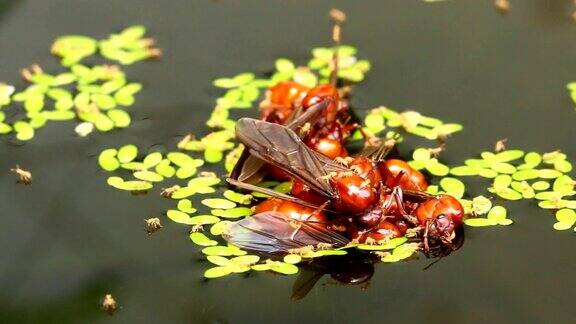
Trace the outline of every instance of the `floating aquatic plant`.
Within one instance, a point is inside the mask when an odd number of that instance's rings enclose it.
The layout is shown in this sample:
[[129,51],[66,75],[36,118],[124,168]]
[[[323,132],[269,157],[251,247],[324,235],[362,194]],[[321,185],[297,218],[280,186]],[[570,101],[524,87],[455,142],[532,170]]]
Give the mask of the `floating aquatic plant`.
[[117,61],[123,64],[129,64],[149,58],[159,56],[160,51],[152,46],[154,42],[149,38],[143,38],[145,31],[144,26],[132,26],[117,34],[111,35],[108,40],[98,41],[87,36],[69,35],[57,38],[51,48],[51,53],[61,58],[61,64],[68,70],[55,74],[49,74],[36,64],[21,70],[21,76],[30,84],[25,88],[18,91],[12,86],[0,82],[0,109],[6,106],[11,111],[19,112],[9,121],[5,121],[5,115],[0,116],[0,134],[14,133],[16,139],[23,141],[31,140],[36,134],[36,130],[44,126],[49,121],[80,120],[75,132],[83,137],[91,133],[93,129],[103,132],[129,127],[132,122],[131,115],[124,109],[134,104],[136,95],[142,88],[141,84],[129,81],[119,66],[106,64],[90,66],[83,65],[82,60],[95,54],[99,50],[101,55],[110,60]]

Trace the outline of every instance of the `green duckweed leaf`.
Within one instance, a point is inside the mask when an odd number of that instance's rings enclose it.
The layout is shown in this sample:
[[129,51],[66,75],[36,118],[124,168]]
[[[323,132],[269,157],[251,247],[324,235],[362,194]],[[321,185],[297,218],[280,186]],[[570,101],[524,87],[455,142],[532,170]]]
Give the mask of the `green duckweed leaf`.
[[206,149],[204,152],[204,158],[206,162],[211,163],[217,163],[221,161],[224,157],[222,151],[214,149]]
[[377,113],[369,113],[365,118],[364,122],[366,127],[368,128],[368,130],[374,134],[376,134],[382,131],[386,128],[385,125],[385,120],[383,116],[381,114]]
[[523,157],[525,153],[521,150],[507,150],[496,154],[493,159],[498,162],[508,162],[513,161],[519,159]]
[[59,110],[55,110],[53,111],[43,111],[41,114],[42,118],[47,119],[45,120],[60,121],[70,120],[75,119],[76,115],[75,113],[71,111]]
[[270,263],[270,270],[279,273],[286,275],[290,275],[295,274],[299,271],[298,267],[292,264],[277,261],[273,261],[271,262]]
[[115,127],[119,128],[123,128],[128,127],[131,123],[131,119],[130,115],[126,112],[122,110],[118,109],[112,109],[107,112],[107,115],[109,119],[113,122]]
[[572,163],[566,160],[559,160],[554,162],[554,169],[555,169],[563,173],[569,173],[573,168]]
[[511,183],[512,190],[513,189],[517,191],[522,194],[523,198],[528,199],[534,198],[535,194],[534,190],[530,184],[529,184],[525,181],[520,182],[516,181],[515,181]]
[[116,149],[104,149],[100,154],[98,158],[98,162],[100,166],[103,170],[111,172],[117,170],[120,166],[120,164],[116,157],[116,156],[118,152]]
[[233,264],[248,266],[252,265],[256,263],[260,260],[260,257],[256,255],[241,255],[230,259],[230,262],[235,263]]
[[100,109],[104,110],[108,110],[112,109],[116,107],[116,102],[114,98],[112,96],[104,94],[103,94],[96,93],[91,96],[92,103],[93,101]]
[[419,124],[425,126],[431,127],[435,127],[443,125],[443,122],[439,119],[431,117],[426,116],[422,116],[420,119]]
[[491,200],[483,196],[477,196],[472,199],[472,205],[471,209],[473,214],[476,215],[481,215],[485,214],[490,211],[492,207],[492,203]]
[[525,170],[520,170],[516,172],[512,175],[512,178],[517,181],[523,181],[528,180],[535,179],[540,177],[540,173],[539,170],[531,169],[523,169]]
[[478,169],[474,167],[466,166],[459,166],[451,169],[450,170],[450,174],[457,176],[473,176],[478,174]]
[[290,264],[297,264],[301,262],[302,261],[302,257],[300,255],[294,254],[289,254],[285,256],[284,255],[283,262]]
[[97,41],[89,37],[77,35],[67,35],[65,36],[58,37],[52,45],[51,50],[52,54],[56,55],[62,58],[62,65],[66,66],[70,66],[77,63],[82,60],[82,59],[95,53],[97,49]]
[[478,171],[478,175],[485,178],[494,178],[499,175],[498,174],[496,171],[489,169],[479,168]]
[[207,198],[209,199],[204,199],[200,202],[204,205],[210,208],[217,209],[230,209],[236,207],[236,203],[233,202],[229,200],[220,198]]
[[238,86],[237,82],[233,79],[229,78],[220,78],[213,81],[213,85],[216,87],[228,89],[237,87]]
[[546,190],[550,188],[550,183],[549,183],[545,181],[540,180],[533,183],[532,186],[533,189],[538,191],[542,191]]
[[212,279],[222,277],[228,275],[232,273],[232,268],[228,267],[224,267],[218,266],[220,267],[215,267],[207,269],[204,273],[204,277],[210,279]]
[[162,154],[159,152],[154,152],[149,154],[144,158],[142,163],[148,168],[151,168],[159,164],[163,159]]
[[518,167],[518,170],[531,169],[533,169],[539,165],[542,161],[542,157],[539,153],[535,152],[528,152],[524,157],[524,164]]
[[492,219],[482,218],[469,218],[465,220],[464,219],[464,223],[469,226],[476,227],[494,226],[498,224],[498,222]]
[[304,254],[303,257],[308,258],[314,258],[328,256],[332,256],[345,255],[348,253],[344,250],[327,249],[325,250],[320,250],[309,253]]
[[559,200],[553,199],[555,200],[547,200],[539,202],[539,207],[546,209],[564,209],[562,208],[576,209],[576,201],[574,200],[569,200],[557,199]]
[[427,189],[426,190],[427,193],[434,195],[438,194],[439,190],[439,187],[436,185],[429,185]]
[[206,255],[215,256],[237,256],[246,255],[246,252],[241,250],[236,247],[232,246],[210,246],[203,249],[202,248],[202,252]]
[[146,166],[141,162],[140,162],[132,161],[134,162],[122,163],[121,166],[124,169],[136,171],[145,170],[146,168]]
[[454,133],[457,132],[461,131],[463,128],[463,126],[459,124],[453,123],[449,123],[447,124],[443,124],[436,127],[435,126],[433,130],[437,135],[437,137],[444,137]]
[[495,206],[491,208],[491,209],[488,213],[487,218],[490,219],[497,221],[503,220],[507,218],[507,211],[504,207],[500,206]]
[[46,112],[42,112],[40,113],[32,113],[28,114],[28,117],[31,118],[28,123],[32,128],[37,129],[42,127],[46,124],[47,120],[43,115]]
[[314,87],[317,85],[318,81],[316,75],[309,70],[305,68],[297,68],[294,72],[293,77],[292,75],[293,80],[303,85],[310,87]]
[[[128,181],[124,181],[120,178],[116,177],[112,177],[108,179],[108,184],[118,189],[127,191],[136,192],[145,192],[149,190],[153,187],[151,183],[144,181],[136,180]],[[118,179],[122,180],[121,183]]]
[[464,194],[465,190],[465,186],[463,182],[455,178],[447,177],[440,179],[440,187],[447,193],[451,195],[456,198],[461,198]]
[[196,194],[197,193],[195,188],[193,187],[188,186],[186,187],[182,187],[173,192],[171,196],[172,199],[177,199],[175,200],[186,198]]
[[[490,166],[492,162],[481,159],[468,159],[464,161],[466,166],[478,168],[490,168]],[[491,154],[493,153],[487,152]]]
[[[209,238],[204,234],[200,232],[193,232],[189,236],[193,243],[197,245],[204,246],[214,246],[218,245],[218,242]],[[213,263],[215,262],[210,261]]]
[[409,127],[405,128],[407,132],[413,135],[429,139],[436,139],[437,137],[437,133],[432,129],[420,126],[411,126],[413,127]]
[[137,157],[138,153],[138,148],[134,145],[130,144],[122,147],[118,150],[117,157],[121,164],[122,163],[126,163],[131,162]]
[[26,141],[31,140],[34,136],[35,132],[33,127],[28,123],[24,121],[18,121],[13,124],[13,129],[16,133],[16,138],[21,141]]
[[569,229],[576,224],[576,213],[573,209],[566,209],[561,209],[557,211],[555,215],[557,221],[558,222],[553,225],[554,229],[559,230],[565,230]]
[[501,174],[513,174],[516,172],[516,168],[511,164],[504,162],[496,162],[491,165],[491,169]]
[[565,160],[567,158],[566,154],[562,153],[562,152],[558,150],[556,151],[545,153],[542,156],[543,162],[549,164],[553,164],[557,161],[561,160]]
[[295,70],[295,66],[294,63],[287,59],[283,58],[280,58],[275,61],[275,66],[277,71],[285,73],[288,72],[292,72]]
[[[170,165],[170,161],[166,159],[164,159],[157,164],[155,168],[155,171],[166,178],[170,178],[174,176],[176,172],[175,168]],[[146,166],[148,166],[147,162],[145,161],[142,163]]]
[[188,166],[186,167],[181,167],[176,170],[176,177],[180,179],[187,179],[195,175],[197,171],[197,169],[196,167],[192,167]]
[[211,176],[200,176],[202,177],[197,177],[189,180],[188,185],[188,186],[207,187],[214,186],[220,183],[221,182],[220,178]]
[[496,191],[504,190],[510,186],[512,182],[512,177],[508,175],[497,175],[499,176],[495,177],[493,183],[492,188]]
[[523,198],[521,193],[518,192],[510,188],[506,188],[502,190],[496,192],[497,195],[502,198],[508,200],[519,200]]
[[553,179],[562,176],[562,172],[559,171],[554,169],[539,169],[538,172],[539,177],[545,179]]
[[567,195],[573,195],[576,184],[576,181],[571,178],[571,177],[567,175],[563,175],[555,179],[553,186],[553,191],[561,193],[565,193]]
[[252,215],[253,212],[251,208],[245,207],[234,207],[236,208],[226,209],[213,209],[211,212],[213,215],[226,218],[237,218]]
[[218,217],[211,215],[199,215],[197,216],[191,217],[189,221],[190,225],[200,225],[215,224],[221,221]]
[[223,234],[226,229],[232,222],[228,221],[220,221],[212,226],[210,229],[210,233],[213,235],[218,236]]
[[431,159],[431,153],[429,149],[423,148],[418,148],[413,152],[412,156],[415,161],[427,161]]
[[427,163],[426,168],[430,173],[436,176],[444,176],[448,174],[450,170],[447,166],[437,161],[437,159],[433,158],[434,159],[430,159],[429,163]]
[[563,197],[571,194],[570,192],[566,192],[548,191],[543,191],[545,192],[540,192],[535,195],[535,198],[539,200],[559,200]]
[[194,208],[193,207],[192,201],[191,201],[188,199],[182,199],[181,201],[180,199],[177,205],[178,210],[179,210],[186,213],[191,214],[195,213],[197,210]]
[[230,264],[230,260],[229,259],[222,256],[214,255],[210,255],[206,257],[208,261],[216,265],[221,266],[227,266]]
[[235,192],[231,190],[227,190],[223,193],[224,197],[231,201],[235,202],[239,204],[247,205],[251,203],[253,199],[252,195]]
[[11,132],[12,132],[12,127],[10,125],[0,122],[0,134],[7,134]]
[[140,180],[142,180],[150,182],[160,182],[164,180],[163,176],[157,173],[150,171],[145,170],[141,171],[137,171],[133,173],[134,177]]
[[186,213],[182,211],[178,210],[168,210],[166,214],[168,215],[166,216],[172,220],[172,221],[183,224],[192,225],[191,217]]
[[255,271],[266,271],[270,270],[271,267],[270,266],[268,263],[261,263],[263,264],[258,264],[251,266],[251,269]]
[[412,256],[419,249],[418,244],[412,243],[408,244],[404,244],[397,247],[393,250],[391,254],[382,257],[381,261],[387,263],[391,263],[400,261],[408,258]]
[[202,166],[204,163],[204,161],[197,159],[195,159],[184,153],[180,152],[171,152],[167,154],[168,161],[169,159],[172,163],[181,168],[196,168]]

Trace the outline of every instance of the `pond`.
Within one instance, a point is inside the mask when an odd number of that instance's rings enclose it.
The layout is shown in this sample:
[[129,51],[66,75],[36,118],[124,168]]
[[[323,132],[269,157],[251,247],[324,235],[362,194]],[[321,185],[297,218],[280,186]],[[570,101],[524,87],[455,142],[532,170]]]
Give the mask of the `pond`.
[[[0,318],[2,322],[118,322],[235,323],[274,322],[373,322],[377,321],[428,322],[570,322],[573,318],[576,262],[571,261],[576,233],[553,231],[554,216],[531,201],[507,202],[508,214],[515,224],[507,227],[467,228],[464,247],[425,270],[432,260],[425,259],[378,266],[369,287],[347,287],[323,278],[302,301],[289,299],[295,277],[260,273],[205,281],[202,274],[209,265],[188,238],[189,228],[166,220],[161,231],[150,236],[143,229],[144,218],[159,217],[173,205],[169,200],[125,193],[106,185],[107,174],[98,167],[97,156],[105,148],[131,143],[140,147],[171,150],[185,133],[206,133],[205,123],[220,92],[211,85],[214,79],[247,71],[267,73],[279,56],[306,63],[311,47],[329,46],[330,25],[325,13],[334,6],[345,10],[349,18],[343,34],[345,42],[358,47],[361,57],[371,60],[372,68],[364,81],[355,87],[352,103],[358,113],[382,104],[400,110],[411,109],[465,126],[463,131],[452,137],[443,158],[454,165],[485,150],[491,150],[498,139],[507,138],[508,147],[544,152],[562,149],[572,161],[576,158],[576,112],[565,85],[576,79],[576,62],[571,55],[576,51],[576,26],[571,16],[575,9],[572,0],[510,0],[511,9],[506,15],[496,11],[492,1],[455,0],[432,3],[417,0],[300,2],[294,1],[152,1],[0,0],[0,80],[23,86],[18,70],[35,62],[48,70],[58,68],[59,62],[47,53],[53,40],[60,35],[77,34],[102,38],[129,25],[144,24],[165,52],[161,60],[128,66],[126,71],[130,78],[145,85],[131,111],[134,125],[127,129],[78,138],[71,123],[50,123],[25,145],[14,145],[6,137],[0,137],[0,201],[4,229],[0,239]],[[8,170],[18,163],[33,171],[34,180],[31,186],[17,185]],[[112,292],[121,309],[110,317],[99,308],[102,297]],[[481,193],[486,183],[475,183],[470,188]]]

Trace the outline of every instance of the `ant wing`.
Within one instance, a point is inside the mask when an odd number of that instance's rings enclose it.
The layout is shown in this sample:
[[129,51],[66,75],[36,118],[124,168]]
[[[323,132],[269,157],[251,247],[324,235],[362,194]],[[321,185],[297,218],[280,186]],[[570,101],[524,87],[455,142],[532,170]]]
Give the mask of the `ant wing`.
[[243,249],[265,254],[278,254],[287,253],[291,250],[311,246],[316,246],[321,243],[330,245],[335,248],[342,247],[349,243],[349,240],[337,232],[329,230],[321,224],[309,221],[301,221],[295,220],[284,214],[277,212],[264,212],[243,219],[234,223],[227,227],[223,236],[226,241]]
[[237,180],[244,183],[255,184],[261,182],[265,174],[265,170],[263,168],[265,162],[251,155],[249,149],[244,148],[241,155],[230,174],[230,178]]
[[[265,166],[266,162],[251,155],[249,149],[244,149],[239,159],[231,173],[231,178],[247,183],[255,184],[261,181],[265,173],[263,167]],[[312,106],[304,112],[300,106],[293,114],[290,121],[286,126],[288,128],[295,131],[318,115],[329,103],[329,101],[325,100]]]
[[412,190],[406,189],[402,189],[403,194],[406,196],[423,201],[425,201],[435,197],[434,195],[427,193],[424,191]]
[[334,188],[332,188],[327,178],[329,173],[333,170],[346,170],[344,167],[336,163],[307,147],[294,131],[284,126],[263,121],[247,118],[243,118],[237,121],[236,130],[237,136],[241,142],[249,148],[252,155],[260,159],[280,168],[292,176],[304,182],[318,193],[331,198],[336,195]]
[[253,191],[261,193],[277,198],[284,200],[290,201],[298,204],[304,206],[316,209],[320,208],[321,206],[306,201],[293,196],[282,193],[269,188],[260,187],[256,185],[235,180],[231,178],[227,178],[226,181],[230,184],[239,188],[246,190]]

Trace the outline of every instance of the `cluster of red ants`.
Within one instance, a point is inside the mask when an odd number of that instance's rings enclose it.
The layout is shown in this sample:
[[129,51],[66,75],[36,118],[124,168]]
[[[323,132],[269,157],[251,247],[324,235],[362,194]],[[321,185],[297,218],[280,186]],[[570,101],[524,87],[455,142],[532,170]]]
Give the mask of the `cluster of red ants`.
[[[344,145],[354,130],[361,130],[351,116],[347,98],[331,83],[309,88],[293,81],[283,81],[270,88],[265,99],[261,104],[261,120],[242,118],[237,123],[237,137],[246,147],[229,180],[231,184],[244,189],[261,191],[272,196],[255,206],[255,215],[232,225],[225,236],[227,240],[243,248],[262,253],[289,253],[308,247],[339,247],[350,242],[377,244],[396,237],[406,236],[421,242],[424,252],[436,255],[458,248],[455,243],[463,221],[464,209],[457,199],[448,195],[430,195],[425,192],[428,184],[424,175],[403,160],[387,157],[394,148],[395,140],[383,140],[364,133],[365,143],[363,151],[351,157]],[[292,180],[291,194],[283,194],[254,186],[265,177],[280,180]]]
[[[421,244],[422,249],[428,256],[444,256],[459,248],[463,242],[463,207],[456,198],[448,195],[430,195],[425,192],[428,186],[425,176],[403,160],[390,157],[395,148],[395,141],[382,139],[366,133],[355,123],[349,107],[349,86],[338,87],[338,51],[341,29],[346,17],[343,12],[334,9],[329,13],[334,23],[332,36],[335,48],[331,64],[330,82],[311,88],[293,81],[282,81],[269,88],[261,107],[261,119],[243,118],[236,123],[236,136],[245,148],[228,180],[230,184],[242,189],[264,193],[272,196],[255,206],[255,214],[229,225],[223,236],[227,241],[243,249],[264,255],[281,255],[289,253],[305,253],[320,249],[343,247],[351,243],[370,244],[383,243],[390,239],[403,236]],[[339,282],[347,284],[367,283],[373,273],[373,263],[379,259],[376,254],[350,250],[345,258],[323,258],[306,266],[313,267],[314,272],[328,273]],[[287,194],[256,186],[265,178],[292,182],[291,192]],[[358,154],[350,155],[346,146],[347,141],[355,131],[360,131],[364,138],[364,147]],[[295,295],[301,295],[301,289],[295,288]]]

